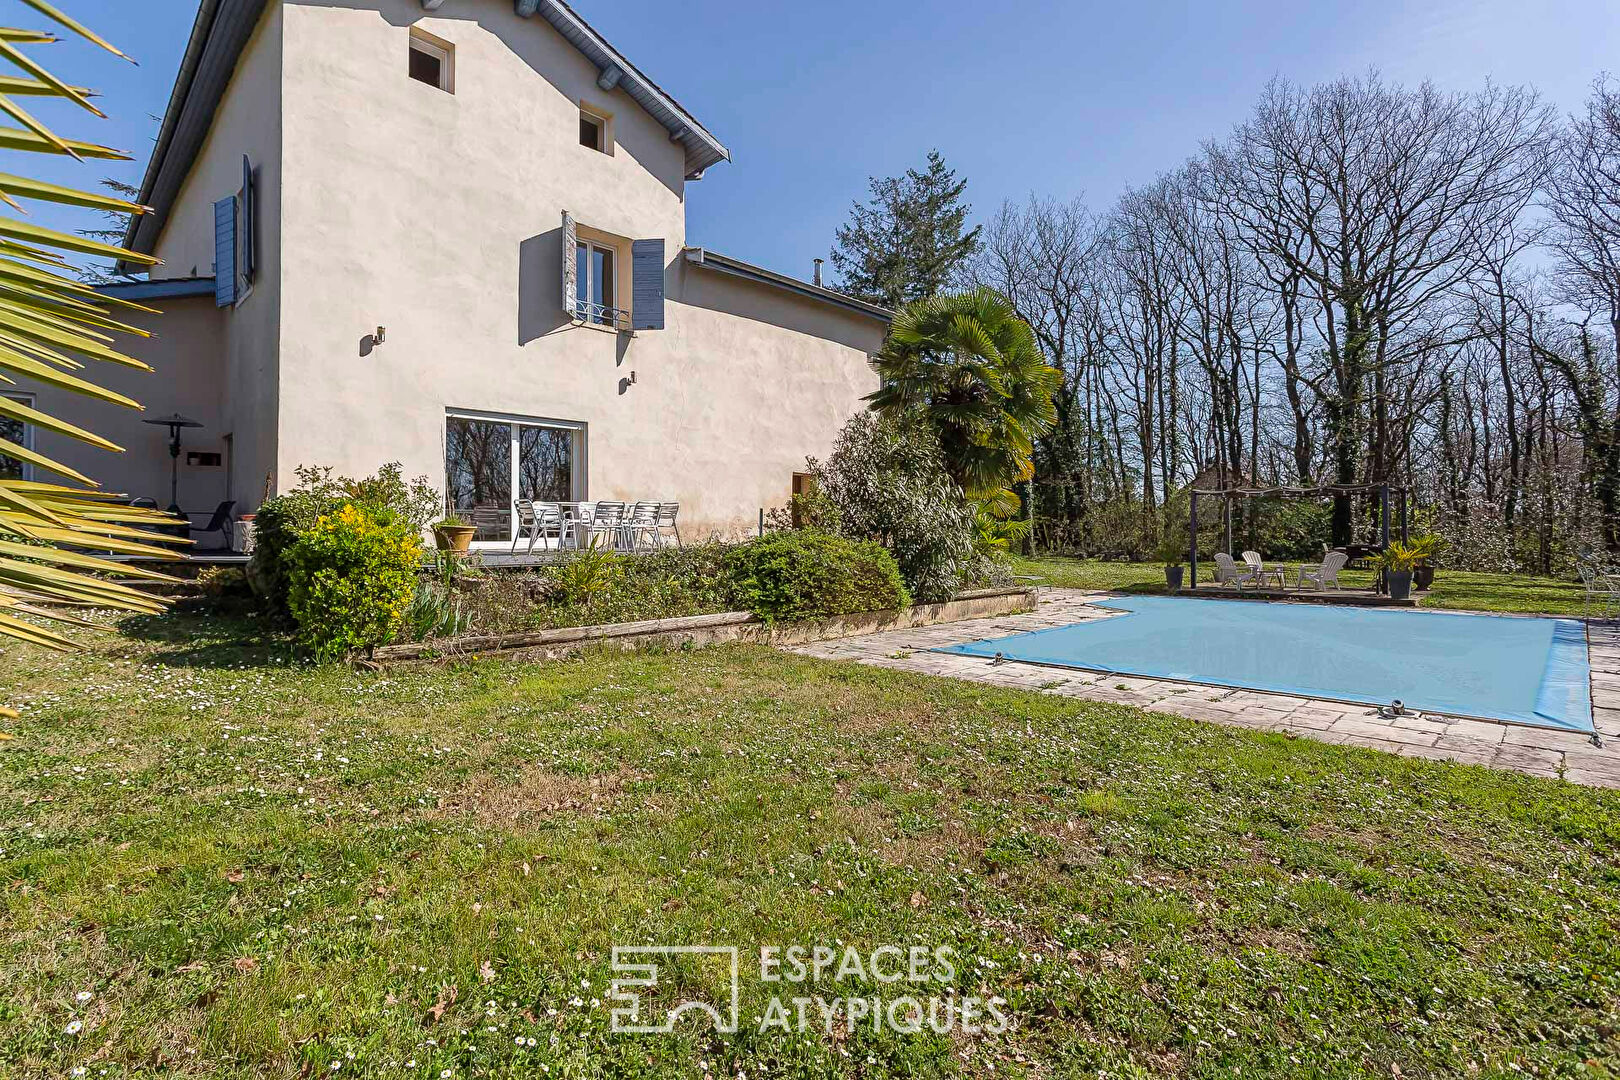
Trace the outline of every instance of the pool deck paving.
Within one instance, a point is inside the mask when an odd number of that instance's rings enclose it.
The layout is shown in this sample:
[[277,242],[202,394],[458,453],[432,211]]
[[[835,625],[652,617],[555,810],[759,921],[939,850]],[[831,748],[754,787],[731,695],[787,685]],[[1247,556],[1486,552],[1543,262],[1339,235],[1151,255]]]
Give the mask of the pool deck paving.
[[1594,745],[1590,735],[1427,713],[1384,719],[1370,706],[1253,690],[1054,667],[931,651],[943,647],[1119,615],[1094,603],[1120,594],[1068,589],[1043,589],[1034,612],[862,635],[794,647],[802,654],[1083,699],[1129,705],[1204,721],[1437,760],[1473,764],[1600,787],[1620,788],[1620,621],[1587,620],[1594,720],[1601,746]]

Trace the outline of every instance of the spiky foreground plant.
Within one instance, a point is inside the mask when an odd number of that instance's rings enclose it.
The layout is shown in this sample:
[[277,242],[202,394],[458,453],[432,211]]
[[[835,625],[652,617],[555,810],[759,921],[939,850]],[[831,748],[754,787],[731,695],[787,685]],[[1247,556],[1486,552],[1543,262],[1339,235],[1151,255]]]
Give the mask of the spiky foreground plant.
[[[111,578],[166,579],[164,575],[86,553],[172,556],[160,543],[175,542],[141,527],[175,523],[169,515],[127,506],[82,473],[18,443],[0,437],[0,454],[60,478],[64,483],[0,478],[0,635],[62,650],[73,646],[67,637],[19,617],[26,615],[92,626],[60,609],[64,607],[98,607],[149,613],[160,611],[164,602]],[[0,383],[11,384],[18,378],[138,409],[140,404],[79,375],[97,361],[150,371],[147,365],[114,349],[114,333],[151,336],[114,318],[116,310],[157,313],[149,308],[99,294],[73,276],[72,256],[111,258],[151,266],[156,259],[80,236],[43,227],[13,215],[0,215]],[[24,48],[59,40],[51,33],[0,26],[0,58],[18,73],[0,75],[0,111],[21,127],[0,126],[0,149],[127,161],[127,155],[103,146],[60,138],[15,100],[27,96],[63,98],[102,118],[85,89],[64,83],[30,57]],[[0,200],[19,214],[25,213],[21,199],[134,215],[147,209],[134,203],[0,172]],[[113,451],[122,449],[102,437],[1,395],[0,416]],[[123,58],[125,54],[43,0],[20,0],[61,27]]]

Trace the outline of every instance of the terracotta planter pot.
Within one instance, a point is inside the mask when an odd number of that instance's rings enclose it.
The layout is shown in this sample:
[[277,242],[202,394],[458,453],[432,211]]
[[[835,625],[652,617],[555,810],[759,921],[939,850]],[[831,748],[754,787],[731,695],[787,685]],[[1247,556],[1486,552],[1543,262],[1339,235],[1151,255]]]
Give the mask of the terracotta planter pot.
[[471,540],[477,529],[473,526],[448,526],[440,525],[433,528],[437,550],[464,553],[469,551]]

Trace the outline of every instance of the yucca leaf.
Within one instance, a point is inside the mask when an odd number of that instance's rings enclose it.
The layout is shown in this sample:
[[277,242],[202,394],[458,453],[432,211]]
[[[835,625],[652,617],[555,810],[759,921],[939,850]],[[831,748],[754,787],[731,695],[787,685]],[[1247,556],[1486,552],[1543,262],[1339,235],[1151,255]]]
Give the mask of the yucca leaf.
[[4,612],[0,612],[0,635],[9,636],[47,648],[59,651],[71,651],[74,647],[73,642],[69,639],[16,618]]
[[[137,409],[142,408],[136,401],[124,395],[105,389],[87,381],[59,371],[27,356],[4,344],[0,344],[0,369],[7,369],[31,376],[43,382],[113,403]],[[0,335],[1,341],[6,335]]]
[[113,54],[135,64],[133,59],[107,41],[44,0],[23,0],[21,1],[67,29]]
[[49,44],[59,42],[60,38],[48,32],[27,29],[8,27],[0,27],[0,40],[17,43],[40,44]]
[[0,109],[22,124],[59,151],[79,159],[79,154],[49,129],[6,95],[0,94]]
[[106,114],[68,84],[59,79],[47,69],[10,43],[0,39],[0,55],[35,78],[50,85],[58,96],[66,98],[100,118],[106,119]]
[[[114,538],[109,530],[106,536],[83,528],[74,530],[49,528],[40,528],[33,531],[38,539],[73,545],[95,550],[104,550],[122,554],[159,558],[173,558],[173,552],[146,542],[134,542]],[[147,541],[153,539],[152,534],[146,534]]]
[[146,212],[151,208],[119,198],[79,190],[11,174],[0,173],[0,189],[17,196],[111,212],[138,214]]
[[[0,93],[28,96],[37,95],[43,96],[56,94],[55,89],[45,82],[22,76],[0,75]],[[74,85],[73,90],[87,97],[97,96],[96,91],[90,88]]]
[[155,265],[162,261],[152,256],[134,252],[85,237],[7,218],[0,218],[0,235],[27,242],[98,257],[118,259],[145,265]]
[[85,483],[93,483],[91,479],[79,471],[10,440],[0,439],[0,455],[23,461],[52,472]]
[[97,144],[67,139],[48,140],[34,132],[6,127],[0,127],[0,149],[62,154],[69,153],[76,157],[110,160],[131,160],[131,156],[126,152]]

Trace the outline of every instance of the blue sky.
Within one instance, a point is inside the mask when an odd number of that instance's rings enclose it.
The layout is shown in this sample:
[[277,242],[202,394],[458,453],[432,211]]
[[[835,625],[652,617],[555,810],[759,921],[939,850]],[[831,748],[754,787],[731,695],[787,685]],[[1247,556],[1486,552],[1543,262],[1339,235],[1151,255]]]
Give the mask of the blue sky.
[[[980,214],[1032,192],[1066,198],[1081,195],[1102,209],[1124,189],[1178,164],[1204,138],[1221,133],[1244,116],[1267,79],[1279,74],[1307,84],[1375,66],[1391,79],[1466,90],[1493,81],[1532,84],[1564,112],[1578,108],[1593,77],[1607,68],[1620,74],[1620,3],[1590,0],[1528,4],[1518,0],[1360,0],[1354,3],[1248,1],[1231,3],[1009,2],[993,5],[956,0],[823,0],[815,4],[725,0],[572,0],[577,10],[713,130],[735,155],[689,188],[688,241],[807,278],[813,257],[825,255],[852,199],[865,195],[867,176],[898,173],[936,146],[969,181],[969,197]],[[51,177],[85,184],[107,174],[138,182],[196,9],[196,0],[57,0],[141,60],[137,68],[75,43],[53,46],[43,54],[60,73],[104,90],[109,122],[50,109],[64,133],[133,150],[140,160],[120,167],[62,162]],[[39,22],[13,1],[4,17],[20,26]],[[446,15],[460,7],[508,0],[446,0]]]

